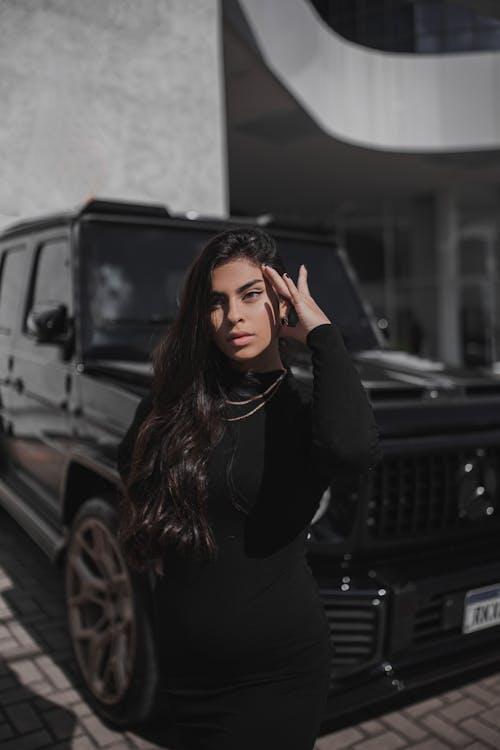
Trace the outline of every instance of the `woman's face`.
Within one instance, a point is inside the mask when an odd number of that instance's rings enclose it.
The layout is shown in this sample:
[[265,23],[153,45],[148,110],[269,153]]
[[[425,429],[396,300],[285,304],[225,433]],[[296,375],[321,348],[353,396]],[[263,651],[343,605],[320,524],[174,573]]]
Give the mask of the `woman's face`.
[[282,368],[278,345],[278,333],[281,326],[281,317],[287,313],[287,302],[280,300],[269,282],[264,279],[260,266],[246,259],[237,259],[218,266],[212,272],[210,307],[210,323],[212,338],[220,350],[231,359],[237,368],[269,369]]

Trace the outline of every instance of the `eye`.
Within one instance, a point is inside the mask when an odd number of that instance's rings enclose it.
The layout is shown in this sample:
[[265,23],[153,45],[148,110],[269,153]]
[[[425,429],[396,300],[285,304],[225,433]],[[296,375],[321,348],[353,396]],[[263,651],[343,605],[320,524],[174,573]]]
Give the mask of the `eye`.
[[258,295],[262,294],[262,291],[256,291],[254,290],[245,295],[244,299],[246,299],[250,297],[251,295],[255,295],[260,296]]

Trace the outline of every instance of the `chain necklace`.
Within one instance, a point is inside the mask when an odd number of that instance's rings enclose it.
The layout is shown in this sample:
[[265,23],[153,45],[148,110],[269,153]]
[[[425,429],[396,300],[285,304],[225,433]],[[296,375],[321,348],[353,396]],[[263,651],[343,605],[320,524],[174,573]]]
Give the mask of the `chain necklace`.
[[[225,403],[236,405],[243,405],[261,398],[265,399],[259,405],[246,414],[237,417],[229,418],[223,418],[223,421],[237,421],[248,417],[264,406],[274,395],[278,389],[279,385],[288,371],[284,370],[282,374],[261,394],[258,394],[246,400],[240,401],[233,401],[225,399]],[[274,391],[266,399],[265,397],[274,387]]]
[[286,373],[286,370],[282,370],[284,371],[278,377],[265,391],[250,398],[246,400],[240,401],[233,401],[225,399],[225,403],[237,405],[243,405],[249,403],[265,396],[272,388],[279,383]]

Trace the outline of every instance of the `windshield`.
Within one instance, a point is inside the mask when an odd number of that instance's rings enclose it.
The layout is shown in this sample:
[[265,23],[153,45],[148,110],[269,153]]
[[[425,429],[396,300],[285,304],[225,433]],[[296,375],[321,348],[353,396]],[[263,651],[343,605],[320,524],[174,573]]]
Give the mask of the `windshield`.
[[296,284],[301,262],[306,265],[308,273],[308,285],[311,295],[332,322],[339,326],[349,351],[357,351],[379,347],[372,325],[364,308],[358,292],[346,269],[344,263],[332,244],[322,241],[313,241],[305,239],[293,239],[284,236],[275,238],[288,272]]
[[[145,361],[165,328],[176,317],[183,281],[188,267],[217,230],[182,228],[132,224],[128,226],[90,222],[82,225],[80,240],[82,268],[82,340],[84,357],[103,357]],[[307,265],[309,287],[312,295],[331,320],[341,327],[347,346],[352,350],[372,348],[377,344],[369,321],[341,260],[330,244],[274,235],[288,271],[295,281],[302,261]]]

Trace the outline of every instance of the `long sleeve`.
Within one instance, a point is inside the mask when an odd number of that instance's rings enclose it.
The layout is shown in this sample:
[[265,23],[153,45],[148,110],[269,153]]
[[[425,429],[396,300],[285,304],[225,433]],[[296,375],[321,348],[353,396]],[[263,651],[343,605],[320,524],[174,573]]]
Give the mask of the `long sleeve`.
[[310,448],[312,461],[341,463],[362,470],[369,470],[380,461],[382,457],[377,428],[371,406],[358,373],[346,348],[339,328],[331,323],[324,323],[317,326],[308,333],[306,343],[310,350],[313,369],[313,392],[310,414],[312,431]]
[[117,462],[117,468],[123,482],[130,469],[131,458],[137,432],[140,426],[149,412],[152,408],[153,402],[152,392],[150,390],[141,400],[137,407],[133,418],[122,440],[118,445]]

